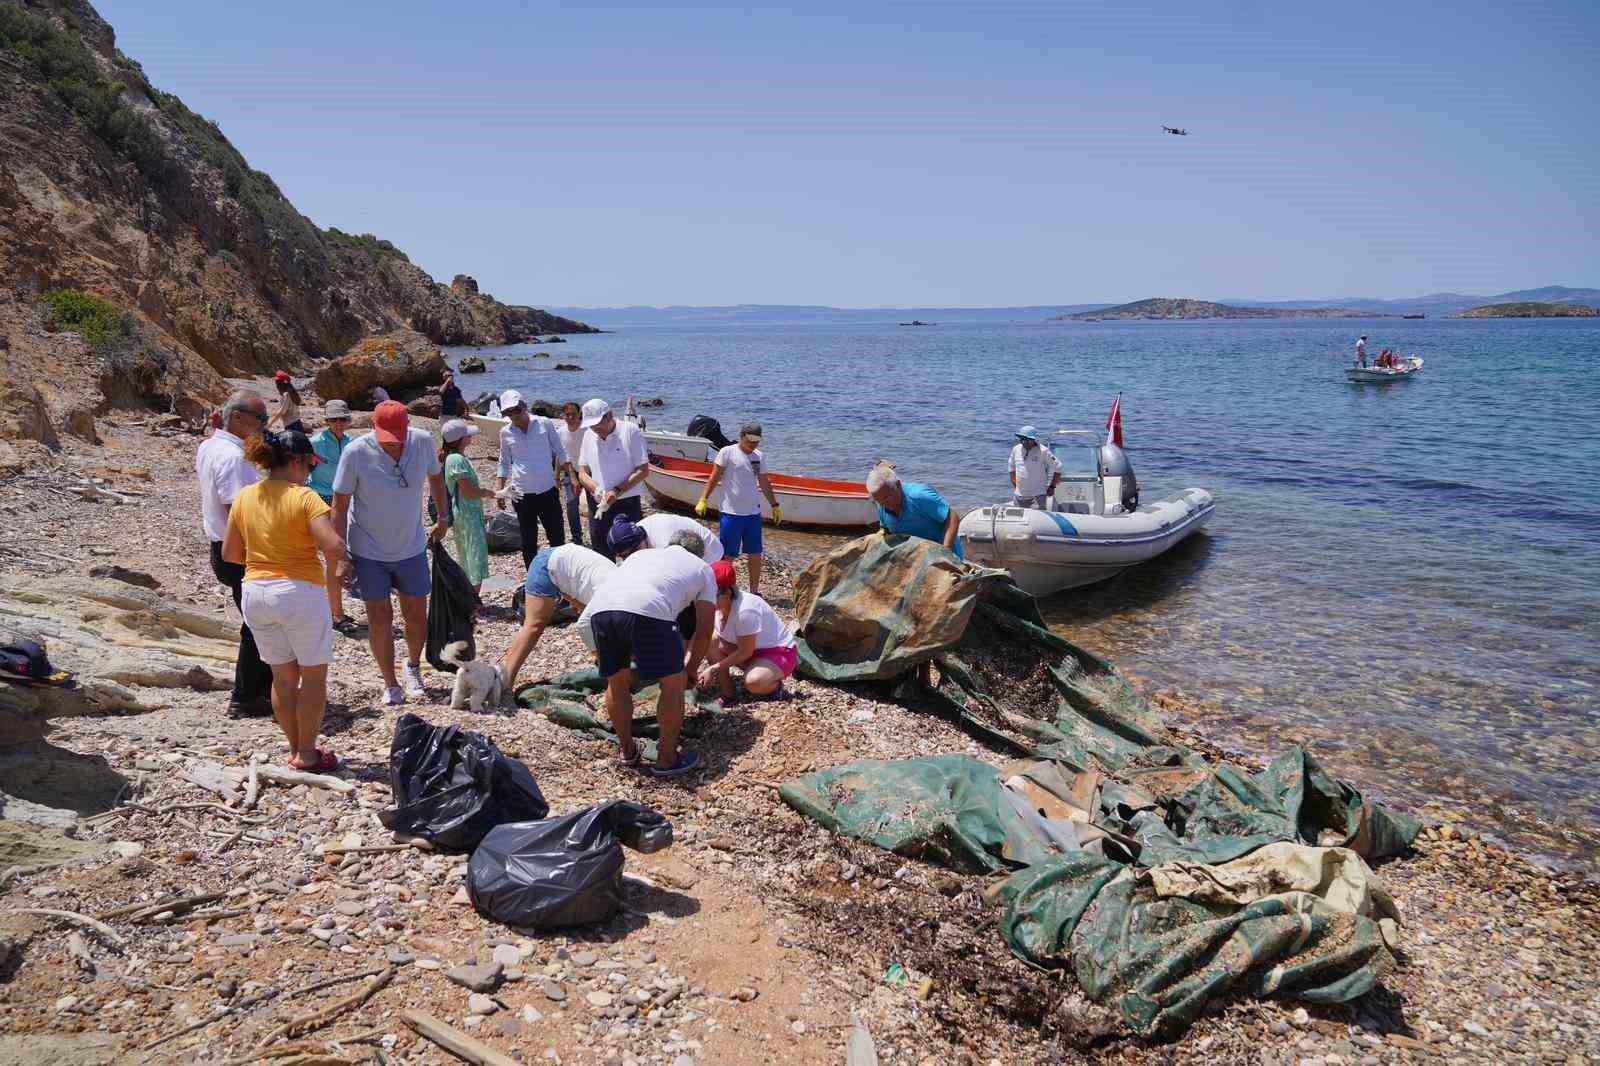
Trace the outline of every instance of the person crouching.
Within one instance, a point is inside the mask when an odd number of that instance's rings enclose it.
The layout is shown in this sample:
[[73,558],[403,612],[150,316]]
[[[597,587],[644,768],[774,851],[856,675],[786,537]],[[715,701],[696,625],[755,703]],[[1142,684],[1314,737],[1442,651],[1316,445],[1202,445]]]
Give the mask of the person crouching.
[[[290,767],[323,774],[339,767],[338,757],[315,746],[325,712],[327,670],[332,658],[332,624],[325,584],[343,580],[351,565],[345,543],[333,526],[330,507],[304,483],[319,460],[311,442],[301,431],[265,432],[246,441],[245,456],[265,471],[265,479],[243,489],[233,503],[222,549],[224,560],[244,566],[242,612],[264,661],[272,670],[272,709],[291,749]],[[319,549],[327,560],[326,566],[318,557]]]
[[735,567],[727,561],[719,561],[711,566],[716,581],[718,597],[713,661],[702,666],[697,675],[697,683],[702,689],[716,683],[720,692],[720,701],[725,707],[735,701],[733,669],[743,670],[745,690],[752,696],[772,700],[785,698],[781,682],[793,674],[798,664],[797,644],[793,633],[764,599],[752,592],[740,592]]
[[[610,546],[620,560],[616,571],[597,590],[577,623],[592,629],[601,677],[607,679],[606,707],[618,739],[621,766],[639,766],[642,755],[632,737],[633,698],[630,665],[641,683],[659,682],[660,690],[656,711],[660,731],[657,762],[652,772],[659,777],[679,777],[700,768],[699,753],[679,749],[687,677],[696,673],[712,637],[717,590],[711,567],[679,544],[660,549],[642,547],[647,537],[629,517],[617,516],[608,533]],[[695,631],[685,659],[685,642],[675,619],[689,607],[695,612]]]

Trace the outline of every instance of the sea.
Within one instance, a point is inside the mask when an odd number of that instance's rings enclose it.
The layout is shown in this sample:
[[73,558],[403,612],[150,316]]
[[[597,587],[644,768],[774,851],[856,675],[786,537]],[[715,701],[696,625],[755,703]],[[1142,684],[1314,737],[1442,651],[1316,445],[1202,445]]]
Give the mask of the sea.
[[[1165,556],[1097,586],[1065,592],[1041,604],[1053,630],[1111,659],[1153,691],[1172,691],[1200,709],[1207,733],[1238,750],[1267,755],[1298,739],[1367,794],[1487,832],[1544,861],[1592,868],[1600,853],[1600,322],[1578,320],[1412,320],[1372,319],[1176,322],[631,326],[558,344],[469,350],[488,360],[488,374],[460,378],[467,396],[513,386],[538,399],[665,400],[642,411],[651,425],[680,431],[699,413],[718,418],[731,437],[745,420],[760,421],[771,470],[860,481],[881,457],[966,509],[1008,497],[1006,457],[1021,424],[1044,431],[1103,427],[1114,397],[1121,393],[1125,439],[1146,503],[1193,485],[1209,489],[1218,504],[1208,529]],[[1349,384],[1342,375],[1363,332],[1374,355],[1387,346],[1427,360],[1416,379],[1384,386]],[[784,533],[778,543],[801,556],[827,548],[826,536]]]

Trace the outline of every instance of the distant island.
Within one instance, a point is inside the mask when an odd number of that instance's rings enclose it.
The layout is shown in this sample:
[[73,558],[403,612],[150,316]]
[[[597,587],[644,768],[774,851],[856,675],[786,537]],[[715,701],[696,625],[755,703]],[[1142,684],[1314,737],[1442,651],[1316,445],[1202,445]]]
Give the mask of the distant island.
[[1573,304],[1524,301],[1520,302],[1490,304],[1463,311],[1452,317],[1465,318],[1535,318],[1558,317],[1600,317],[1600,308]]
[[1386,317],[1366,312],[1343,308],[1281,308],[1245,307],[1192,299],[1152,298],[1106,308],[1052,317],[1049,321],[1185,320]]

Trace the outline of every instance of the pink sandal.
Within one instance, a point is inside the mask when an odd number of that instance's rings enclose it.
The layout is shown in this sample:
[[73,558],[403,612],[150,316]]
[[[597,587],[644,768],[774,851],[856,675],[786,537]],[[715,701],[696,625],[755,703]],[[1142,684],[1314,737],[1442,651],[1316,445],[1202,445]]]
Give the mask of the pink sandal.
[[324,749],[316,748],[318,758],[314,764],[304,766],[296,765],[292,755],[288,761],[290,768],[301,772],[312,773],[328,773],[340,767],[340,761],[336,755]]

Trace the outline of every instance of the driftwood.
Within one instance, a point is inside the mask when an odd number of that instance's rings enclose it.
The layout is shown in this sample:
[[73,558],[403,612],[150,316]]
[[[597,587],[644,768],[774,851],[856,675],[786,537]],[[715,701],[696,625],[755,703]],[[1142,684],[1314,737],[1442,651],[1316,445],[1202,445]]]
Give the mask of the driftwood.
[[171,896],[157,901],[133,904],[102,913],[98,917],[101,921],[131,916],[130,921],[136,922],[145,917],[154,915],[169,910],[176,913],[190,910],[197,906],[223,899],[224,893],[210,893],[204,894]]
[[[300,1036],[324,1026],[340,1015],[359,1006],[388,984],[396,974],[396,969],[393,965],[382,968],[368,983],[351,995],[319,1010],[285,1022],[261,1041],[262,1048],[282,1038]],[[305,988],[292,994],[291,998],[339,982],[366,975],[373,975],[373,970],[363,974],[348,975]]]
[[260,779],[277,783],[295,785],[299,784],[326,789],[340,793],[354,792],[357,786],[351,782],[327,775],[310,773],[289,768],[266,765],[259,765],[258,772]]
[[226,801],[232,800],[243,782],[244,776],[242,772],[211,763],[195,763],[183,767],[180,774],[184,779],[205,789],[216,793]]
[[260,781],[258,756],[252,755],[249,761],[247,772],[246,792],[243,803],[244,810],[253,810],[259,799]]
[[1,913],[31,914],[55,917],[74,922],[93,930],[112,943],[120,947],[125,946],[126,942],[116,931],[96,919],[74,912],[56,909],[34,908],[15,908]]
[[233,1014],[249,1009],[278,995],[281,990],[278,986],[273,986],[256,995],[224,1008],[203,1019],[143,1046],[142,1050],[148,1051],[194,1031],[202,1029]]
[[81,969],[93,976],[98,976],[99,968],[82,936],[76,932],[72,932],[69,936],[67,942],[69,953]]
[[521,1066],[517,1061],[436,1018],[415,1009],[408,1009],[401,1012],[401,1020],[417,1033],[474,1066]]

